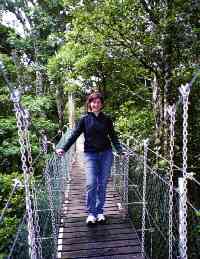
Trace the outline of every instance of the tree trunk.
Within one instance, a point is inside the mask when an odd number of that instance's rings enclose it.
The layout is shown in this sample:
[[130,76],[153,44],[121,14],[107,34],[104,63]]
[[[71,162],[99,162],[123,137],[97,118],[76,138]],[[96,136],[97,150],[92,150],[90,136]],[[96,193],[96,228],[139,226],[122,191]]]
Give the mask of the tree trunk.
[[155,142],[156,150],[161,154],[163,154],[164,146],[163,147],[164,133],[164,116],[165,118],[164,111],[164,102],[165,104],[164,98],[164,94],[163,89],[161,85],[162,83],[155,74],[152,84],[153,94],[152,100],[153,98],[153,109],[155,117]]
[[169,131],[168,114],[167,110],[168,108],[167,94],[168,81],[166,79],[165,81],[163,96],[163,156],[166,158],[170,157],[169,156],[168,149]]
[[69,126],[71,129],[75,127],[75,103],[74,98],[72,93],[68,93],[68,110],[69,122]]
[[63,130],[62,129],[64,124],[64,94],[63,87],[61,86],[59,86],[56,91],[56,97],[57,109],[59,121],[59,129]]

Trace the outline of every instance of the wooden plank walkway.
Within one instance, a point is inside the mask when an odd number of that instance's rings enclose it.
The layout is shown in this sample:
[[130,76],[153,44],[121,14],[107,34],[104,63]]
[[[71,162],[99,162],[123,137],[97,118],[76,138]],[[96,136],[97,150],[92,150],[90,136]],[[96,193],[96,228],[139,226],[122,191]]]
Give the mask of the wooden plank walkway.
[[73,166],[71,174],[72,182],[71,180],[70,188],[66,194],[66,199],[63,205],[63,212],[59,234],[58,245],[58,258],[67,259],[78,259],[82,258],[99,259],[145,259],[140,255],[141,247],[137,234],[130,223],[129,219],[123,216],[123,212],[118,209],[117,203],[121,203],[117,193],[113,190],[111,180],[109,182],[108,187],[107,198],[105,208],[105,214],[107,217],[106,223],[102,224],[97,224],[94,226],[87,226],[85,222],[87,214],[85,210],[85,185],[84,166],[82,157],[84,152],[79,152],[77,159]]

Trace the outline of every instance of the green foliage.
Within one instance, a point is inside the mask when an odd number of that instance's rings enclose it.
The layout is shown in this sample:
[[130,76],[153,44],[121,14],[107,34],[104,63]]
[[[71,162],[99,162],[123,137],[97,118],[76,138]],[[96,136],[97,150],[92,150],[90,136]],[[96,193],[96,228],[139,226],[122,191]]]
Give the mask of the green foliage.
[[[54,136],[56,131],[58,127],[56,123],[51,120],[54,119],[55,115],[53,116],[55,108],[55,102],[52,97],[45,96],[39,97],[27,96],[23,96],[23,106],[29,110],[31,118],[30,123],[29,129],[30,133],[30,141],[32,148],[32,152],[33,156],[37,156],[40,150],[39,141],[40,132],[45,129],[46,133],[49,137]],[[20,150],[19,137],[17,133],[16,118],[13,116],[7,116],[6,118],[2,110],[2,117],[0,117],[0,142],[1,144],[0,149],[1,167],[8,171],[15,170],[19,167],[20,163]],[[11,106],[11,103],[9,99],[9,106]],[[8,96],[4,94],[3,96]],[[41,113],[43,115],[41,118]]]
[[[8,79],[9,79],[14,82],[15,82],[17,76],[15,66],[13,62],[11,57],[6,54],[0,53],[0,62],[1,60],[6,68],[7,74]],[[2,88],[4,80],[3,79],[2,74],[0,74],[0,88]]]
[[0,117],[0,155],[1,165],[0,163],[1,168],[7,171],[13,170],[17,170],[19,157],[20,149],[18,140],[17,131],[16,120],[14,116],[9,116],[7,117]]
[[[0,223],[0,254],[1,254],[5,255],[5,251],[9,251],[9,246],[11,241],[15,235],[20,222],[24,214],[25,210],[24,189],[22,185],[21,187],[17,188],[15,192],[13,194],[10,200],[8,208],[5,211],[3,219]],[[6,204],[13,188],[15,180],[17,179],[21,181],[23,184],[23,176],[17,172],[13,172],[13,173],[9,175],[5,175],[5,173],[0,173],[0,211],[1,213]]]
[[13,157],[13,158],[15,157],[16,159],[16,156],[19,157],[19,152],[20,148],[19,147],[19,143],[15,143],[15,146],[13,142],[12,143],[8,142],[8,139],[7,141],[3,141],[2,144],[2,146],[0,148],[0,156],[3,157],[7,158],[10,157],[10,158]]
[[0,94],[0,106],[1,114],[5,114],[3,115],[5,116],[10,114],[12,109],[9,97],[7,96],[9,95],[2,93],[4,94]]
[[35,96],[27,95],[22,97],[22,103],[31,114],[37,117],[37,116],[41,116],[41,114],[42,112],[48,114],[46,113],[50,114],[52,113],[54,108],[55,108],[55,102],[52,97],[47,95],[45,96]]
[[82,51],[81,47],[79,44],[69,43],[62,47],[59,51],[57,55],[49,59],[49,62],[47,67],[48,69],[48,74],[51,80],[57,84],[64,84],[64,83],[69,76],[74,74],[73,73],[74,69],[73,66],[77,59],[81,55]]
[[134,103],[130,102],[126,102],[120,107],[120,111],[117,118],[116,126],[121,136],[124,140],[131,139],[132,137],[141,140],[146,138],[153,133],[153,123],[154,122],[153,118],[153,114],[149,109],[144,107],[145,108],[138,109],[134,107]]
[[0,24],[0,52],[6,54],[11,54],[12,47],[11,49],[10,43],[8,39],[8,37],[10,29],[5,26],[6,25]]
[[55,123],[54,123],[50,120],[44,118],[40,118],[39,121],[37,118],[33,118],[32,120],[33,126],[32,126],[37,133],[40,132],[40,131],[45,129],[45,130],[49,137],[55,134],[52,133],[55,133],[58,128],[58,125]]
[[9,136],[12,132],[17,130],[16,122],[16,118],[14,116],[10,116],[9,118],[0,117],[0,139],[2,142],[3,138],[4,138]]

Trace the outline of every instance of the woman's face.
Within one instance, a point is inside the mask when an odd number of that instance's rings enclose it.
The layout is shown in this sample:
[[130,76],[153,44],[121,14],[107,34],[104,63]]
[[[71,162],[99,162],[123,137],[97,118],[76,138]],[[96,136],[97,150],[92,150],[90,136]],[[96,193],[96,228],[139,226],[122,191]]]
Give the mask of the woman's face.
[[93,99],[90,104],[91,110],[93,112],[98,112],[102,109],[103,105],[100,99],[98,98],[94,99]]

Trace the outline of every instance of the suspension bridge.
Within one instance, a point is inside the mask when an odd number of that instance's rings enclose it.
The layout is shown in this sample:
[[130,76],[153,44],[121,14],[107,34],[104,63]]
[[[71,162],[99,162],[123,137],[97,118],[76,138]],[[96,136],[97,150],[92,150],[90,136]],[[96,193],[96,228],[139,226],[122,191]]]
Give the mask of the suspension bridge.
[[[157,259],[174,258],[185,259],[190,258],[195,259],[199,258],[199,235],[192,235],[195,225],[199,223],[198,210],[189,200],[187,196],[187,185],[188,181],[199,188],[200,184],[187,169],[188,111],[188,98],[190,89],[187,84],[180,89],[183,102],[183,168],[179,168],[173,163],[174,149],[174,139],[176,107],[171,105],[168,109],[170,124],[170,160],[161,157],[159,153],[150,149],[147,140],[140,142],[135,141],[131,147],[124,144],[125,156],[121,157],[115,154],[111,177],[109,183],[105,212],[108,218],[104,225],[97,225],[91,228],[85,225],[86,213],[84,207],[84,166],[82,156],[81,143],[72,147],[62,158],[48,152],[48,138],[43,138],[42,151],[34,162],[32,158],[28,127],[29,115],[20,103],[20,98],[17,91],[12,91],[12,97],[17,124],[21,151],[21,157],[24,180],[26,211],[19,225],[15,236],[11,242],[7,258],[29,258],[33,259],[52,258],[106,258],[130,258],[141,259],[148,258]],[[34,177],[34,165],[38,160],[40,156],[46,157],[46,164],[44,168],[42,177],[38,180]],[[4,208],[1,212],[0,224],[4,221],[4,217],[10,206],[10,201],[22,184],[16,181],[12,189]],[[173,179],[175,170],[179,172],[178,184],[174,183]],[[164,167],[155,166],[159,158],[166,162]],[[60,141],[64,141],[71,134],[69,129],[62,137]]]

